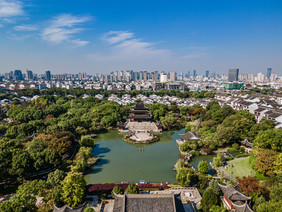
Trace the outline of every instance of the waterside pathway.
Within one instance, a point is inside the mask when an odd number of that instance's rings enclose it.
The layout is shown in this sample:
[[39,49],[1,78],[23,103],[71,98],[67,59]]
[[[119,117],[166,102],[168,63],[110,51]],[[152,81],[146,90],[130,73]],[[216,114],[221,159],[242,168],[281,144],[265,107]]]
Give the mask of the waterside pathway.
[[[137,145],[127,143],[123,141],[123,135],[120,135],[115,129],[104,134],[100,134],[96,142],[97,144],[93,151],[95,157],[100,158],[100,162],[86,172],[85,179],[87,184],[104,183],[110,182],[114,183],[127,182],[134,183],[140,180],[144,180],[148,182],[163,182],[176,183],[176,173],[172,168],[179,158],[179,151],[175,141],[180,138],[179,134],[184,134],[185,129],[177,131],[172,131],[164,132],[160,135],[160,139],[158,142],[146,145],[142,144]],[[196,169],[198,161],[194,166]],[[197,159],[201,159],[197,157]]]

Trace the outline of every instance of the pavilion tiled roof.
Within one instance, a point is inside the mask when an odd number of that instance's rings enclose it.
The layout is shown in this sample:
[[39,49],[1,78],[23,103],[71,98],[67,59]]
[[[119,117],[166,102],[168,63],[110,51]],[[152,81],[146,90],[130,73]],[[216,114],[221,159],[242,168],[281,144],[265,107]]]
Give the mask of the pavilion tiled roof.
[[181,138],[186,141],[191,140],[198,140],[196,141],[200,140],[202,140],[193,133],[189,131],[184,134],[180,134]]
[[218,183],[219,186],[222,191],[230,200],[235,201],[246,201],[251,199],[251,198],[246,196],[239,190],[238,185],[234,186],[230,184],[226,186],[222,185]]
[[76,207],[72,208],[66,205],[62,206],[64,207],[59,208],[55,206],[54,207],[53,212],[80,212],[84,211],[86,204],[84,203],[83,205]]
[[242,205],[238,205],[233,203],[232,204],[235,209],[236,212],[253,212],[253,211],[250,207],[247,202],[246,203]]
[[253,143],[249,142],[247,138],[245,140],[241,141],[241,144],[249,147],[252,147]]

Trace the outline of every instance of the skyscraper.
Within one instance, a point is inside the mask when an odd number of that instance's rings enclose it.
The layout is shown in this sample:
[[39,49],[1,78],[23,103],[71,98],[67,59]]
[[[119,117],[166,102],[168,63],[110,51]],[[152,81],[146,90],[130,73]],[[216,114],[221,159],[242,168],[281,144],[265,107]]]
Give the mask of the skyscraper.
[[272,69],[273,68],[267,68],[267,77],[269,80],[271,75]]
[[188,71],[187,74],[187,78],[190,78],[190,71]]
[[196,70],[194,70],[193,73],[193,74],[194,79],[197,75]]
[[14,80],[23,80],[22,71],[20,70],[15,70],[14,73],[13,77],[14,75]]
[[165,72],[161,72],[160,77],[160,82],[163,83],[167,82],[167,74]]
[[206,70],[205,73],[205,77],[208,78],[209,76],[209,70]]
[[228,76],[228,80],[229,82],[238,81],[239,73],[239,69],[229,69]]
[[176,73],[174,72],[170,72],[170,81],[175,81],[176,77]]
[[29,70],[26,70],[26,79],[28,80],[32,80],[33,78],[33,72]]
[[46,71],[46,80],[51,80],[51,73],[48,69],[48,71]]

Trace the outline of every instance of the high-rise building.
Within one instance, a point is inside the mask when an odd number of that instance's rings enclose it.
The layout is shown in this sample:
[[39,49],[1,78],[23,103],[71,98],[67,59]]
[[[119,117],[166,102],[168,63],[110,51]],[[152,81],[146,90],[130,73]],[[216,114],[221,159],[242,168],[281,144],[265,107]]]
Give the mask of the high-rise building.
[[267,77],[269,80],[271,75],[272,69],[273,68],[267,68]]
[[273,72],[270,76],[270,81],[274,81],[278,78],[277,74]]
[[229,82],[238,81],[239,73],[239,69],[229,69],[228,76],[228,80]]
[[160,77],[160,82],[162,83],[167,82],[167,74],[165,72],[161,72]]
[[190,76],[190,71],[188,71],[187,74],[187,78],[190,78],[191,74]]
[[26,79],[29,80],[33,80],[33,72],[30,70],[26,70]]
[[147,71],[144,71],[143,74],[143,80],[146,80],[144,81],[148,80],[148,75]]
[[46,80],[51,80],[51,73],[48,69],[48,71],[46,71]]
[[155,71],[154,76],[154,81],[158,81],[159,79],[159,75],[158,71]]
[[206,70],[205,73],[205,77],[208,78],[209,76],[209,70]]
[[196,78],[197,74],[195,69],[193,72],[193,77]]
[[264,77],[265,78],[264,74],[260,73],[258,73],[257,76],[257,81],[261,82],[264,81]]
[[15,70],[13,76],[14,76],[14,80],[23,80],[22,71],[20,70]]
[[174,72],[170,72],[170,81],[175,81],[176,79],[176,73]]

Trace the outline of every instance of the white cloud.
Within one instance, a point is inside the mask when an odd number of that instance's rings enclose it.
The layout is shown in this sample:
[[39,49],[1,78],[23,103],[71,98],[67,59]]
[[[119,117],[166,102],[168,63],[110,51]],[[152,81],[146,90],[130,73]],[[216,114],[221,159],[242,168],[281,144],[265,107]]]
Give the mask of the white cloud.
[[53,44],[59,44],[65,41],[76,44],[76,45],[81,46],[88,44],[88,41],[82,41],[79,39],[73,39],[74,35],[80,32],[85,29],[81,28],[80,28],[76,26],[82,24],[90,20],[90,17],[86,16],[75,16],[68,14],[64,14],[54,18],[47,27],[43,29],[42,35],[42,39],[47,41]]
[[112,70],[134,69],[145,70],[175,70],[176,67],[186,69],[192,63],[196,63],[200,61],[206,54],[205,48],[200,47],[182,47],[183,54],[181,55],[175,53],[175,51],[161,48],[157,47],[156,43],[151,42],[147,42],[140,38],[136,37],[134,33],[126,31],[111,31],[105,34],[101,37],[108,45],[104,53],[98,53],[92,54],[87,56],[88,61],[98,67],[102,67],[103,71]]
[[145,42],[140,39],[135,38],[134,33],[133,33],[126,31],[111,31],[109,32],[104,34],[103,39],[104,40],[109,44],[111,44],[110,48],[112,52],[105,57],[109,59],[114,59],[119,60],[117,59],[140,58],[138,59],[145,58],[150,59],[154,57],[163,58],[168,57],[172,53],[170,50],[160,49],[155,48],[153,43]]
[[23,6],[22,2],[15,0],[0,0],[0,18],[7,18],[17,16],[24,15]]
[[13,28],[17,31],[36,31],[37,29],[37,27],[33,25],[18,25],[20,26],[16,26]]
[[83,41],[79,39],[75,39],[77,40],[71,40],[71,41],[75,46],[79,46],[78,47],[87,45],[89,42],[90,41]]
[[126,31],[111,31],[107,33],[103,37],[105,41],[109,44],[115,44],[128,39],[133,38],[134,34]]

